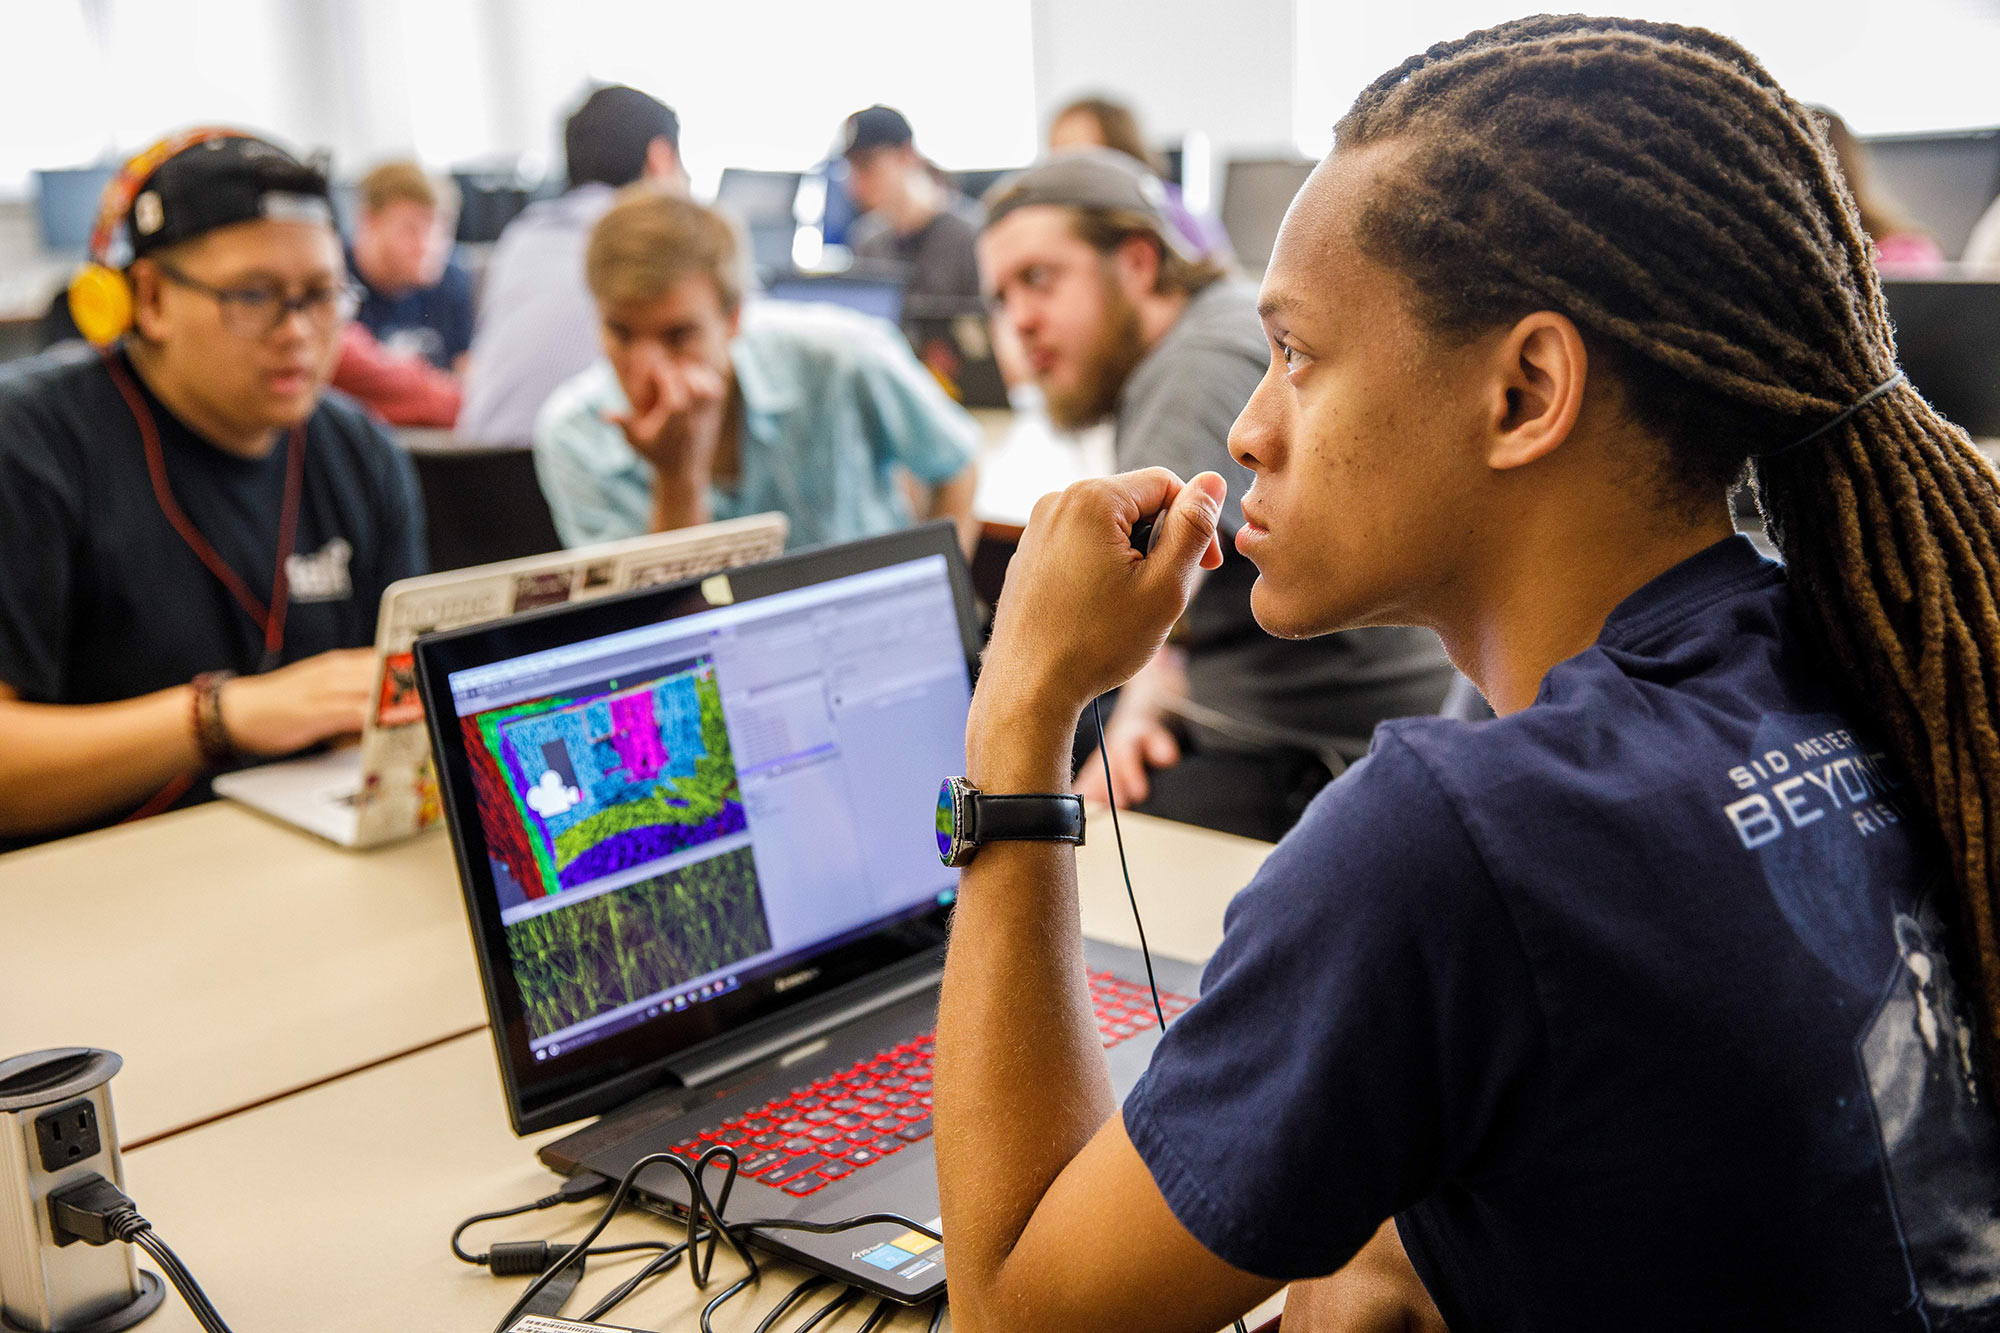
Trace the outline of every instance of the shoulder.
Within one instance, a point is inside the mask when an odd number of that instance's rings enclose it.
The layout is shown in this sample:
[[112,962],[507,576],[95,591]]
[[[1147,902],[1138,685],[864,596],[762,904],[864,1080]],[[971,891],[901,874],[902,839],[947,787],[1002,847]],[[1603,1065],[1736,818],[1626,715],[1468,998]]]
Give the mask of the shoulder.
[[51,482],[74,471],[81,459],[81,451],[104,438],[107,429],[117,429],[115,413],[126,412],[97,352],[80,344],[63,346],[0,368],[0,464]]
[[1254,294],[1247,285],[1227,278],[1194,295],[1180,317],[1134,370],[1131,385],[1136,393],[1168,392],[1203,393],[1219,379],[1245,384],[1245,395],[1263,373],[1267,358],[1263,329],[1255,311]]
[[398,504],[413,485],[413,468],[403,450],[394,442],[387,429],[354,400],[336,389],[326,389],[308,422],[308,431],[318,447],[337,450],[344,464],[332,470],[342,477],[364,477],[377,494],[395,497]]
[[537,453],[563,452],[593,467],[610,468],[626,465],[634,458],[620,431],[605,419],[607,415],[624,411],[628,403],[607,361],[600,360],[558,385],[539,410],[533,432],[533,446]]

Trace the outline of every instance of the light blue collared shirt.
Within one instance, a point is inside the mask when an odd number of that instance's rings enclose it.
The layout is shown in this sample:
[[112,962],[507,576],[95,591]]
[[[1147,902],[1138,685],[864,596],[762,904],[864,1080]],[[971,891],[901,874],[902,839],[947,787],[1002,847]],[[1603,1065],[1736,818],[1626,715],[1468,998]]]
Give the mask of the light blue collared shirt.
[[[710,486],[710,511],[717,520],[776,510],[787,514],[792,547],[856,539],[906,526],[914,519],[894,474],[899,466],[931,486],[955,478],[972,460],[981,436],[976,422],[946,394],[892,325],[833,306],[764,301],[747,306],[730,354],[743,404],[738,476],[732,487]],[[628,401],[607,361],[600,360],[555,391],[539,415],[533,438],[536,468],[559,534],[569,547],[631,536],[650,530],[655,472],[606,417],[629,411]]]

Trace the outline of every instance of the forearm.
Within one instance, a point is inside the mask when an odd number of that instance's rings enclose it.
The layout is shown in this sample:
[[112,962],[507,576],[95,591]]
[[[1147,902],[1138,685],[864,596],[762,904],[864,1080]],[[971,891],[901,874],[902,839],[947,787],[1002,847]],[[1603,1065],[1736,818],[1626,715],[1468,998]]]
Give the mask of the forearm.
[[[934,1098],[940,1187],[951,1256],[955,1315],[961,1328],[988,1327],[978,1312],[1003,1292],[1006,1262],[1052,1183],[1116,1109],[1085,979],[1073,851],[1060,844],[1000,843],[985,847],[963,873],[943,986],[936,1049]],[[1073,717],[1048,716],[996,696],[1000,681],[983,682],[968,731],[968,778],[981,790],[1002,793],[1065,791]]]
[[109,815],[144,801],[177,777],[196,772],[201,761],[191,728],[192,687],[180,686],[124,701],[92,705],[48,705],[0,698],[0,834],[34,834]]
[[651,530],[655,532],[672,531],[709,522],[711,514],[706,483],[659,475],[654,482]]
[[949,519],[956,525],[961,548],[969,557],[976,546],[979,533],[979,524],[973,515],[972,506],[977,487],[977,466],[969,463],[960,473],[931,489],[926,516],[931,519]]

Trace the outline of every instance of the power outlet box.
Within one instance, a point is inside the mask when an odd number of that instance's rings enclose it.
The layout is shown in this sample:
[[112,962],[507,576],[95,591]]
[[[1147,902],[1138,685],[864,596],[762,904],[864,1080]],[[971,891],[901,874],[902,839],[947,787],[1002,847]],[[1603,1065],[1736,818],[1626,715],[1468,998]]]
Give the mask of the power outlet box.
[[35,1119],[35,1133],[43,1170],[52,1174],[91,1158],[103,1149],[94,1104],[89,1099],[82,1099],[44,1113]]

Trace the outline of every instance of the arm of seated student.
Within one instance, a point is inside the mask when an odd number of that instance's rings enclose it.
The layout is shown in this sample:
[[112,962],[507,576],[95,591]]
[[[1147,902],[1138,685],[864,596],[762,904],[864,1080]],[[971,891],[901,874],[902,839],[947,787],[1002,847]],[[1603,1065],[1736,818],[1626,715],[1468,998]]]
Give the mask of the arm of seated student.
[[[952,1270],[954,1321],[966,1333],[1015,1328],[1188,1330],[1208,1333],[1276,1291],[1279,1283],[1238,1270],[1207,1251],[1175,1218],[1118,1119],[1084,976],[1072,850],[1059,844],[1001,843],[987,848],[963,871],[941,999],[934,1082],[939,1181]],[[1009,576],[1009,591],[1026,582],[1027,612],[1006,596],[967,729],[967,778],[982,790],[998,793],[1061,791],[1068,784],[1068,744],[1083,703],[1148,661],[1183,608],[1197,562],[1214,565],[1220,478],[1184,486],[1163,469],[1078,486],[1040,502]],[[1070,654],[1048,646],[1093,637],[1095,609],[1124,603],[1147,627]],[[1129,549],[1130,522],[1172,503],[1166,534],[1145,561]],[[1088,529],[1108,556],[1073,564],[1044,550],[1051,527],[1070,540]],[[1023,654],[1024,635],[1044,646]]]
[[929,488],[927,507],[920,511],[929,520],[950,519],[956,527],[961,548],[969,557],[978,543],[979,525],[972,512],[973,497],[977,489],[978,476],[976,463],[969,463],[955,475]]
[[1342,1269],[1329,1277],[1292,1283],[1287,1292],[1283,1319],[1288,1333],[1447,1333],[1447,1326],[1411,1264],[1393,1221],[1385,1221],[1370,1241]]
[[[1104,755],[1108,755],[1119,809],[1132,808],[1150,797],[1150,772],[1172,766],[1181,760],[1180,742],[1168,724],[1168,701],[1188,697],[1184,652],[1172,645],[1164,646],[1123,688],[1109,717],[1105,720]],[[1111,793],[1106,792],[1102,756],[1095,749],[1077,771],[1074,790],[1088,801],[1108,805]]]
[[[116,703],[65,705],[24,702],[11,687],[0,683],[0,833],[15,836],[39,834],[110,815],[143,802],[174,779],[198,771],[201,761],[192,730],[192,687],[185,684]],[[232,679],[223,685],[220,702],[223,721],[238,752],[255,757],[274,757],[359,730],[370,697],[374,656],[371,649],[327,652],[263,675]]]

